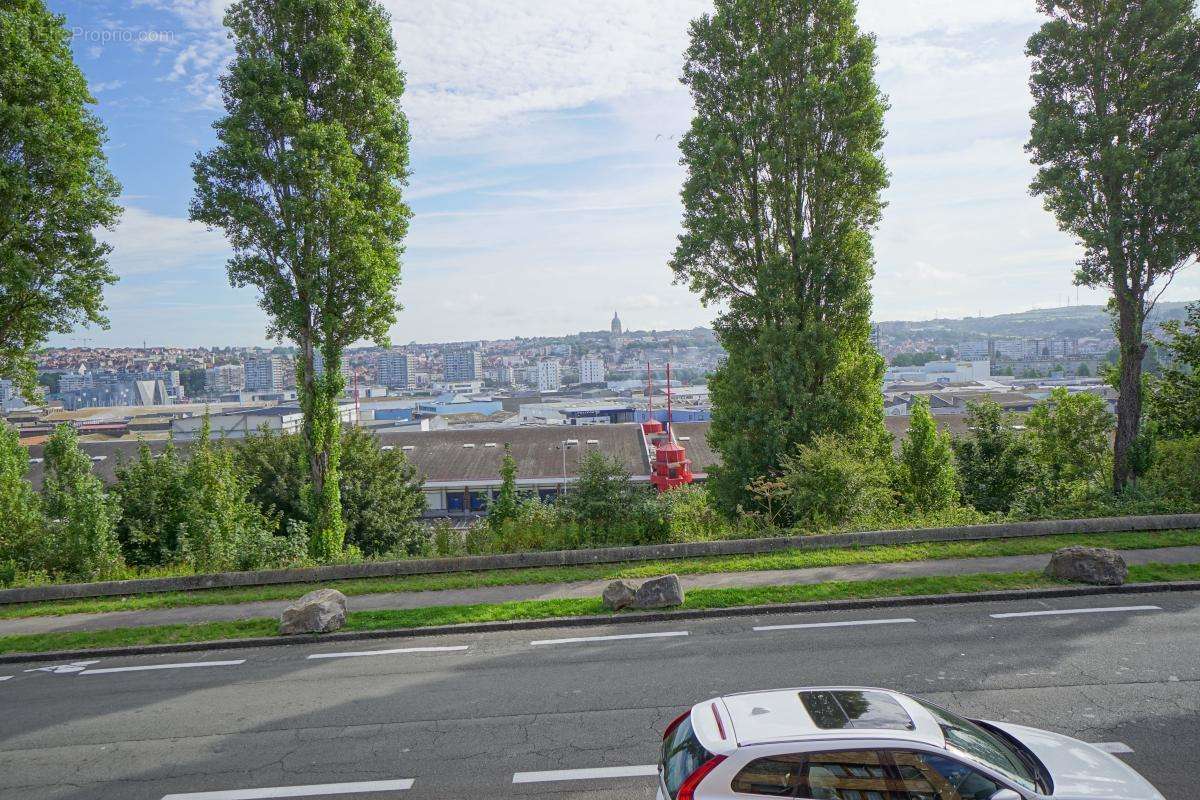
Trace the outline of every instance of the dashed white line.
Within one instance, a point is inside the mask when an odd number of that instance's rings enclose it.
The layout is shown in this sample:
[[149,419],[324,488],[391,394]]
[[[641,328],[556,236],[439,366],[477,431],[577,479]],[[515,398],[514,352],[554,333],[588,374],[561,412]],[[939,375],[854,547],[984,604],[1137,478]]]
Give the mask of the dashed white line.
[[517,784],[562,781],[587,780],[594,780],[612,778],[657,776],[657,765],[636,765],[634,766],[557,770],[537,772],[521,772],[513,774],[513,783]]
[[574,643],[609,641],[635,639],[673,637],[688,636],[688,631],[673,631],[671,632],[662,632],[583,637],[542,640],[537,640],[529,643],[533,646]]
[[468,650],[470,646],[436,646],[391,649],[368,651],[308,654],[307,659],[325,659],[358,657],[418,653],[463,651]]
[[0,682],[6,681],[11,679],[14,676],[8,675],[10,676],[0,676]]
[[893,618],[891,619],[879,619],[810,623],[774,625],[768,626],[758,626],[753,628],[754,632],[817,628],[863,626],[908,623],[915,623],[916,619],[908,618]]
[[285,798],[323,796],[407,790],[411,788],[414,782],[411,778],[402,780],[358,782],[284,787],[275,787],[166,795],[161,800],[265,800],[271,798]]
[[1000,619],[1043,616],[1099,613],[1144,611],[1163,610],[1157,605],[1141,605],[1139,606],[1082,608],[1070,609],[1060,609],[990,614],[990,618]]
[[137,666],[94,669],[86,669],[76,674],[79,675],[91,675],[160,670],[196,668],[226,666],[235,666],[245,663],[245,659],[238,660],[195,662]]
[[1093,746],[1110,754],[1126,754],[1134,752],[1133,748],[1122,742],[1102,742],[1098,743],[1093,743]]

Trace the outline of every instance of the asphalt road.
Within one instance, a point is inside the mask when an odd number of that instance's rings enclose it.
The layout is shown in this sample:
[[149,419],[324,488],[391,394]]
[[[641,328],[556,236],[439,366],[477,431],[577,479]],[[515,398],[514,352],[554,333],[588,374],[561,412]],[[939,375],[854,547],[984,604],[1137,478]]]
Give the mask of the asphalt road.
[[[1200,593],[1171,593],[899,608],[548,630],[103,659],[88,665],[37,664],[0,665],[0,797],[4,800],[151,800],[216,791],[211,800],[299,795],[245,790],[352,783],[349,800],[545,796],[579,798],[651,798],[654,779],[635,774],[654,762],[662,725],[688,705],[724,692],[810,684],[883,685],[923,696],[968,714],[1038,726],[1097,742],[1123,742],[1134,750],[1123,757],[1152,780],[1170,800],[1194,800],[1200,756]],[[1162,609],[992,618],[991,614],[1143,605]],[[756,631],[753,627],[910,618],[907,622]],[[308,656],[416,647],[457,649],[315,659]],[[675,635],[534,644],[538,641],[636,633]],[[583,770],[575,780],[549,780],[555,770]]]

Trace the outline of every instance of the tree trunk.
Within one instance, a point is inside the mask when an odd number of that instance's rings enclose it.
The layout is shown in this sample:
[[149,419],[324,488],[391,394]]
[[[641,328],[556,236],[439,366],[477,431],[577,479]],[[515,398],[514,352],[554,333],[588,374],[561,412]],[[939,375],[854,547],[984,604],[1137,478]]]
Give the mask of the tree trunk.
[[1118,291],[1115,295],[1118,306],[1119,382],[1119,392],[1117,404],[1117,421],[1114,450],[1113,481],[1114,492],[1120,492],[1134,477],[1131,461],[1131,452],[1140,429],[1142,405],[1142,369],[1146,348],[1143,338],[1142,322],[1136,299],[1126,293]]
[[340,423],[337,402],[341,390],[340,357],[331,358],[326,354],[323,375],[317,376],[315,369],[315,350],[310,339],[302,343],[301,377],[299,391],[303,421],[303,437],[309,465],[311,485],[309,521],[309,552],[316,561],[328,561],[338,556],[343,548],[345,528],[341,513],[338,467],[340,452]]

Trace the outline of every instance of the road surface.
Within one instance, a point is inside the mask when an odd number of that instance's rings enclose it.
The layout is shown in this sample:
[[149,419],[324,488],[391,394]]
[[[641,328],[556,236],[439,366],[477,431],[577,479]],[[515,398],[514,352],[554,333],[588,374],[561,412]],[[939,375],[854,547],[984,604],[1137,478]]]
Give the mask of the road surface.
[[908,691],[972,715],[1043,727],[1130,752],[1121,756],[1156,783],[1169,800],[1194,800],[1200,755],[1200,593],[1161,593],[796,614],[467,635],[113,658],[90,662],[0,665],[0,800],[240,800],[264,797],[327,796],[355,800],[548,796],[575,798],[651,798],[654,778],[648,777],[664,723],[697,700],[732,691],[811,684],[871,684]]

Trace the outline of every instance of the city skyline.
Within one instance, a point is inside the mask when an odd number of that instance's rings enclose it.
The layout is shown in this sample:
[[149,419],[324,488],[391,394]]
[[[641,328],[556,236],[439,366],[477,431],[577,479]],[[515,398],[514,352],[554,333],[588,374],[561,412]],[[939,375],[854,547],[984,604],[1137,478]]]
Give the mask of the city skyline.
[[[407,195],[415,214],[407,244],[394,343],[570,334],[606,308],[621,308],[630,327],[650,330],[709,326],[716,313],[672,281],[667,265],[678,233],[680,168],[676,143],[691,119],[688,97],[678,80],[688,21],[710,7],[702,0],[655,3],[554,4],[499,12],[478,0],[449,0],[426,14],[389,0],[401,63],[409,80],[404,105],[412,123],[413,176]],[[893,176],[883,223],[876,233],[875,320],[990,314],[1075,302],[1103,302],[1104,293],[1070,285],[1078,250],[1027,190],[1033,171],[1023,150],[1029,127],[1025,40],[1041,21],[1032,1],[963,3],[863,2],[859,22],[879,37],[879,80],[891,103],[884,157]],[[138,345],[150,331],[170,331],[178,344],[270,344],[253,289],[231,289],[224,271],[228,249],[221,235],[187,221],[192,156],[212,143],[211,123],[220,112],[216,80],[231,49],[219,22],[225,0],[50,1],[52,10],[66,15],[77,60],[88,78],[110,136],[107,152],[124,189],[125,217],[112,235],[112,265],[123,280],[106,291],[113,327],[53,337],[50,344]],[[1184,271],[1165,297],[1175,300],[1200,297],[1200,270]]]

